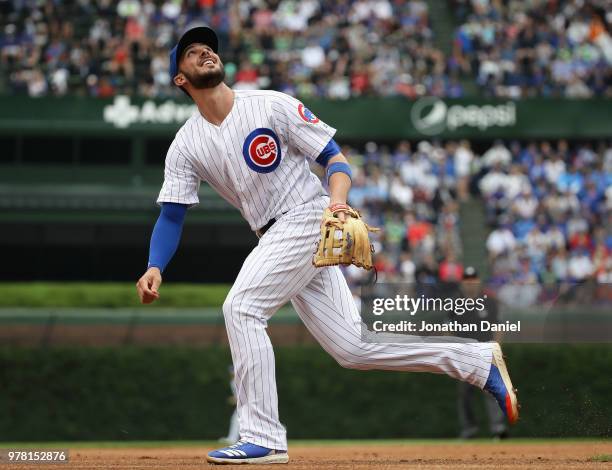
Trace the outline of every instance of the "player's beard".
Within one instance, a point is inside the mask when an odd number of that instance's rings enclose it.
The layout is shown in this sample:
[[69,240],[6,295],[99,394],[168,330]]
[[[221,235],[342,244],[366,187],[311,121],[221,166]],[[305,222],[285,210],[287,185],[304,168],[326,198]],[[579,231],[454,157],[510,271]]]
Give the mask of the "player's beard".
[[183,73],[190,83],[194,89],[202,89],[213,88],[220,84],[225,79],[225,73],[223,64],[219,62],[219,68],[214,70],[208,70],[203,73],[199,74],[192,74],[187,72],[183,72]]

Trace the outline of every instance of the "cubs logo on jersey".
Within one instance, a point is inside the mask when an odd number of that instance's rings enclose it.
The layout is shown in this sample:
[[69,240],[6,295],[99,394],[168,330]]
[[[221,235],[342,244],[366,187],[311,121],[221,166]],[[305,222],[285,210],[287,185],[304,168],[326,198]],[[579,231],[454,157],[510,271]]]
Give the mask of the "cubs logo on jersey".
[[269,173],[275,170],[281,162],[281,148],[279,139],[275,132],[268,128],[257,128],[248,135],[245,140],[243,146],[243,156],[248,166],[253,170],[259,173]]
[[311,124],[315,124],[319,122],[319,118],[314,115],[314,113],[307,108],[301,103],[298,106],[298,113],[301,118],[305,121]]

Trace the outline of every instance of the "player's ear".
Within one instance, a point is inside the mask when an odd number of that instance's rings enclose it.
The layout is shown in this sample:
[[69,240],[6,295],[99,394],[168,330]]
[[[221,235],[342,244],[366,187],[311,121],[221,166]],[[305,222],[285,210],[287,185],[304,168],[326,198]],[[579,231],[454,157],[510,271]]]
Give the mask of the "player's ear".
[[186,78],[181,72],[174,77],[173,81],[175,85],[180,87],[186,84],[187,82]]

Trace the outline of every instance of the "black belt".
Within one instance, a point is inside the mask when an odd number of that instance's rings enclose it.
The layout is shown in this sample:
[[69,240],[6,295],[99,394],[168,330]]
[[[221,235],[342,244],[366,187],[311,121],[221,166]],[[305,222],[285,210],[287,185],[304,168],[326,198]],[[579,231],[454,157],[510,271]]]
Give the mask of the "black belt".
[[261,238],[274,224],[277,220],[276,218],[271,218],[265,225],[259,229],[255,231],[256,234],[258,238]]

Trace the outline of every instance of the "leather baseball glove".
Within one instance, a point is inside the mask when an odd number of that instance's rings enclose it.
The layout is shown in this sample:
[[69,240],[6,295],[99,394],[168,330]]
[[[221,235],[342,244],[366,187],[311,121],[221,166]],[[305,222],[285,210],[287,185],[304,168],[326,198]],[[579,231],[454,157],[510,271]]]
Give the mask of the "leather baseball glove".
[[[368,232],[377,232],[381,229],[368,226],[361,218],[359,213],[348,205],[342,204],[338,204],[325,209],[321,226],[321,237],[312,263],[317,267],[354,264],[367,270],[372,269],[372,254],[374,250],[369,238]],[[346,214],[345,223],[341,222],[337,215],[340,211]]]

